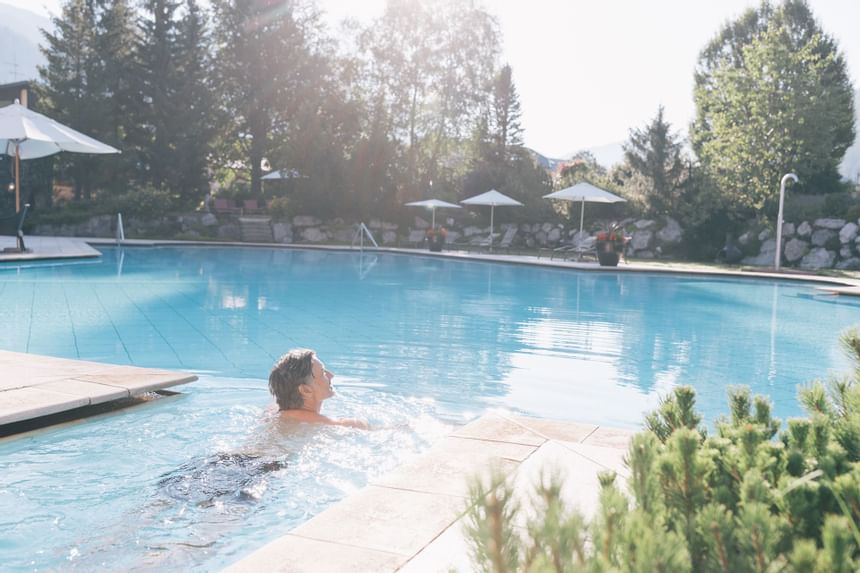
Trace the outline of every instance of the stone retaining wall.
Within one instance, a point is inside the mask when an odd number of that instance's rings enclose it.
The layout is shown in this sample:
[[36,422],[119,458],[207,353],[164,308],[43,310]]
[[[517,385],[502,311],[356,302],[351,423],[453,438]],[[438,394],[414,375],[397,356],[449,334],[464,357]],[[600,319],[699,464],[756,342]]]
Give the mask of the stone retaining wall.
[[[207,213],[191,213],[146,220],[131,217],[123,219],[126,238],[151,238],[206,239],[238,241],[241,237],[240,217]],[[641,258],[657,258],[674,252],[681,244],[683,231],[678,223],[670,218],[663,221],[626,219],[619,224],[623,233],[630,238],[628,245],[628,256]],[[355,223],[337,219],[323,221],[314,216],[302,215],[287,221],[270,221],[275,243],[300,243],[319,244],[323,243],[350,244],[355,234]],[[545,223],[499,224],[493,230],[501,236],[511,227],[518,228],[511,247],[530,248],[552,248],[578,241],[578,226],[544,222]],[[420,217],[415,217],[411,226],[371,219],[367,224],[379,244],[387,246],[420,246],[431,223]],[[113,237],[116,232],[116,217],[104,214],[76,225],[38,225],[30,232],[35,235],[56,236]],[[471,225],[464,226],[450,225],[447,237],[448,243],[461,243],[481,240],[489,235],[490,228]],[[588,221],[590,228],[605,227],[606,222]],[[583,233],[589,238],[593,233],[587,230]]]
[[[787,266],[795,266],[806,269],[814,269],[830,268],[860,270],[860,220],[855,222],[832,218],[823,218],[812,221],[804,221],[799,224],[788,222],[783,224],[783,241],[782,258]],[[743,259],[743,264],[766,266],[772,266],[775,258],[776,239],[772,230],[766,229],[755,235],[749,232],[741,236],[738,241],[742,247],[754,246],[759,241],[758,254]]]
[[[783,260],[785,265],[809,269],[835,268],[840,269],[860,269],[860,221],[824,218],[797,224],[790,222],[783,225]],[[240,220],[235,216],[217,215],[210,213],[188,213],[147,220],[132,217],[125,219],[124,227],[127,238],[149,238],[206,239],[236,241],[241,239]],[[621,231],[629,238],[627,255],[632,258],[650,259],[678,255],[685,233],[677,221],[667,218],[663,220],[629,219],[620,222]],[[314,216],[302,215],[287,221],[271,220],[274,241],[278,243],[337,244],[350,244],[355,234],[355,224],[341,219],[323,221]],[[578,227],[557,223],[498,224],[494,231],[501,236],[512,226],[518,229],[511,246],[530,249],[551,248],[577,241]],[[368,226],[381,246],[420,246],[430,222],[415,216],[410,227],[386,221],[370,220]],[[37,225],[30,233],[35,235],[54,236],[115,237],[116,217],[102,214],[76,225]],[[757,233],[747,232],[738,237],[739,246],[748,256],[742,260],[743,264],[758,266],[773,266],[776,244],[773,230],[766,229]],[[489,234],[489,228],[470,225],[460,227],[455,224],[448,228],[447,242],[458,243],[481,240]],[[605,228],[606,222],[588,221],[590,229]],[[586,231],[588,237],[594,232]]]

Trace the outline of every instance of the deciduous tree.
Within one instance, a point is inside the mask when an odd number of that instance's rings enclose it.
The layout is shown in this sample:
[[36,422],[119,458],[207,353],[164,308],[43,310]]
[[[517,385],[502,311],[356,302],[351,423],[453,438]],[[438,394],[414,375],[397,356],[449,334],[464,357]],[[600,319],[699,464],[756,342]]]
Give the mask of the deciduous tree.
[[698,113],[690,130],[693,148],[709,175],[738,215],[774,212],[781,176],[789,171],[798,174],[803,189],[810,192],[827,192],[838,188],[838,164],[855,135],[853,93],[844,58],[835,41],[822,30],[804,0],[786,0],[774,8],[767,0],[758,9],[749,11],[736,21],[727,24],[702,52],[697,69],[694,97]]

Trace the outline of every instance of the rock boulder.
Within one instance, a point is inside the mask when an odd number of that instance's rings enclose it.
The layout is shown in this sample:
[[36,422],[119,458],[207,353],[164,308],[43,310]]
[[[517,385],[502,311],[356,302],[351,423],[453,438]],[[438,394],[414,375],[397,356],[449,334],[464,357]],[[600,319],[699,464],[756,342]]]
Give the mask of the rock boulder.
[[800,266],[806,269],[812,269],[831,268],[836,257],[835,253],[821,247],[816,247],[809,252],[801,261]]
[[809,245],[807,242],[797,238],[792,238],[785,244],[784,253],[785,259],[790,263],[794,263],[799,260],[809,252]]
[[683,235],[683,231],[678,222],[668,216],[666,219],[666,226],[661,229],[657,234],[657,239],[662,243],[668,245],[677,244],[681,242]]
[[320,225],[322,221],[316,217],[307,215],[298,215],[293,218],[293,226],[300,227],[311,227]]
[[817,228],[812,234],[811,241],[814,246],[821,247],[825,246],[829,242],[836,238],[837,236],[836,232],[832,230],[825,228]]
[[853,223],[847,223],[839,232],[839,238],[841,243],[845,244],[850,242],[857,238],[860,228],[857,224]]
[[302,230],[301,235],[304,240],[308,242],[315,243],[324,241],[328,238],[327,234],[318,227],[309,227]]
[[289,223],[277,222],[272,225],[273,235],[274,241],[278,243],[287,243],[292,242],[292,227]]
[[860,270],[860,258],[855,257],[851,257],[843,260],[836,264],[835,268],[843,270]]
[[[653,231],[643,230],[638,230],[633,233],[632,239],[630,242],[631,248],[635,251],[645,250],[650,248],[654,235]],[[638,253],[637,256],[641,256]]]
[[814,227],[834,230],[842,229],[841,228],[846,225],[846,220],[841,219],[829,218],[823,218],[821,219],[816,219],[814,222]]

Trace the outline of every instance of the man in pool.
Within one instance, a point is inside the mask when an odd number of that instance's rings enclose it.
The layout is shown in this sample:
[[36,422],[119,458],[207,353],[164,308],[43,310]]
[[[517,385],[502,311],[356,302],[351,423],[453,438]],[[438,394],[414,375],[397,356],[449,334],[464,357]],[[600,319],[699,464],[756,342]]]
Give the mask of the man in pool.
[[334,376],[317,357],[314,351],[305,349],[292,349],[279,359],[274,366],[269,377],[269,389],[276,401],[282,418],[299,422],[345,426],[368,430],[368,425],[364,420],[350,419],[335,419],[324,416],[320,412],[323,401],[335,395],[331,381]]

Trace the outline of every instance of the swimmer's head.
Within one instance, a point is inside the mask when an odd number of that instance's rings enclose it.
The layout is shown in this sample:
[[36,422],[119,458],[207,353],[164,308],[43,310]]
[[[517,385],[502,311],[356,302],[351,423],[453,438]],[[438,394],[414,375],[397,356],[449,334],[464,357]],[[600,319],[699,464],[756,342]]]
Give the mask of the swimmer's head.
[[332,374],[316,356],[314,351],[306,349],[293,349],[288,352],[277,361],[272,370],[269,377],[269,390],[274,397],[280,410],[300,409],[311,403],[320,403],[334,394],[331,384]]

